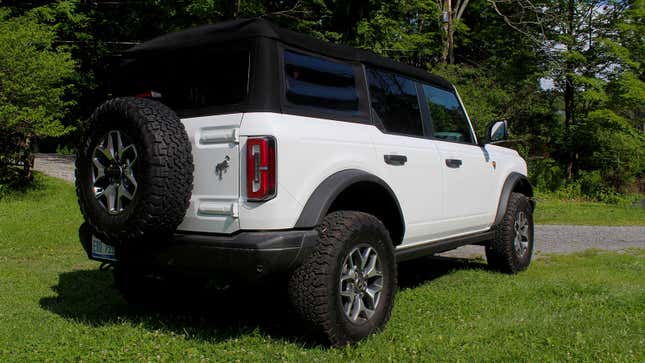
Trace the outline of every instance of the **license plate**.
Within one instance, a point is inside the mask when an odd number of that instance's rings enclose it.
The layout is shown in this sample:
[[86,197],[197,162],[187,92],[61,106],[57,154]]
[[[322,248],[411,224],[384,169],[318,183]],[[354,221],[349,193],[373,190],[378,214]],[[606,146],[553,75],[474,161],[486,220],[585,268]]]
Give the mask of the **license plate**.
[[92,235],[92,257],[98,259],[102,260],[117,261],[115,253],[114,247],[106,244],[96,237]]

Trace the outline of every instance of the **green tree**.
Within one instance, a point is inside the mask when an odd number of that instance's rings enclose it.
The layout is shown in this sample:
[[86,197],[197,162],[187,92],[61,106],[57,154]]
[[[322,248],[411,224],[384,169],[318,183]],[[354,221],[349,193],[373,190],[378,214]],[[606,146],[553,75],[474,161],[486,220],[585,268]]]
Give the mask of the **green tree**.
[[607,89],[610,101],[611,109],[627,120],[636,128],[645,133],[645,66],[644,62],[645,54],[645,10],[645,0],[635,0],[627,9],[624,17],[617,27],[617,36],[615,40],[607,39],[604,44],[618,67],[614,67],[615,72]]
[[[544,1],[524,0],[487,0],[508,25],[531,41],[543,58],[544,75],[553,80],[555,93],[561,96],[564,115],[562,128],[558,138],[555,156],[564,162],[567,177],[570,181],[578,173],[598,169],[606,182],[619,189],[623,189],[639,170],[638,163],[624,163],[627,157],[623,157],[621,165],[628,165],[619,173],[621,177],[610,176],[608,170],[612,168],[620,153],[639,145],[638,135],[630,127],[629,118],[633,124],[641,121],[633,118],[642,118],[642,74],[639,70],[639,51],[642,56],[642,1],[627,2],[619,0],[548,0]],[[613,145],[616,155],[610,156]],[[609,138],[608,129],[615,132]],[[604,146],[603,140],[613,140]],[[602,158],[598,152],[604,149]],[[637,151],[634,157],[640,157]]]
[[479,136],[483,136],[487,125],[491,122],[504,119],[509,120],[513,117],[511,109],[506,106],[513,104],[511,103],[512,96],[507,89],[495,81],[495,79],[489,75],[486,69],[462,65],[439,65],[432,69],[432,72],[449,80],[456,85],[462,99]]
[[455,30],[461,25],[461,20],[464,13],[469,4],[469,0],[439,0],[438,5],[442,13],[442,38],[443,42],[442,61],[445,64],[455,64],[454,47],[454,38]]
[[43,24],[34,10],[13,18],[7,9],[0,9],[0,175],[5,179],[9,179],[13,170],[11,164],[23,164],[17,176],[19,182],[30,181],[33,161],[30,150],[33,142],[43,137],[55,137],[64,135],[72,130],[72,127],[65,127],[61,121],[74,102],[66,99],[65,95],[69,90],[69,79],[75,75],[75,64],[68,50],[61,47],[55,48],[56,32],[54,26]]
[[371,12],[357,24],[357,38],[352,44],[395,59],[426,69],[429,63],[437,63],[442,47],[441,35],[439,25],[440,15],[439,8],[434,0],[395,0],[391,1],[379,1]]
[[489,4],[487,0],[471,0],[462,15],[463,29],[461,37],[457,39],[458,60],[462,63],[452,66],[441,65],[432,68],[432,72],[439,74],[455,83],[472,119],[475,123],[479,135],[483,135],[485,128],[490,122],[502,119],[509,121],[513,142],[506,145],[520,149],[526,155],[543,157],[552,153],[553,144],[560,129],[557,125],[557,103],[553,93],[540,87],[540,79],[545,73],[542,53],[521,33],[509,30],[508,26]]

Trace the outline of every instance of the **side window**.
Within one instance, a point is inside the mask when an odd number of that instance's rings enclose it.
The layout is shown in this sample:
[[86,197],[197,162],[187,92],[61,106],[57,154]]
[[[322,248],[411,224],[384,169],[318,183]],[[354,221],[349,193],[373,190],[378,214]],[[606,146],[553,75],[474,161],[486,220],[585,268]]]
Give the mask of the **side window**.
[[367,78],[371,99],[371,106],[377,122],[388,132],[398,133],[410,135],[423,136],[423,128],[415,82],[402,76],[392,73],[374,69],[367,68]]
[[355,112],[359,110],[359,98],[356,86],[356,79],[354,69],[352,65],[285,50],[284,55],[286,98],[289,103],[296,105],[327,109],[338,111]]
[[469,143],[473,143],[472,135],[469,123],[455,93],[450,91],[428,85],[423,85],[424,94],[428,105],[430,116],[432,120],[433,136],[437,138],[452,141]]

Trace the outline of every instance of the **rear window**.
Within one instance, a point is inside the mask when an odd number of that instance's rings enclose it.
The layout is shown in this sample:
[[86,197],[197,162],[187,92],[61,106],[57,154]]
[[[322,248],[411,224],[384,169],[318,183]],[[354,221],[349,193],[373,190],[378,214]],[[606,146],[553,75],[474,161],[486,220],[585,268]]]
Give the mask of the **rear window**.
[[286,98],[288,102],[294,105],[344,112],[357,112],[359,108],[359,97],[356,85],[355,68],[351,65],[322,58],[284,50],[284,66],[286,90]]
[[221,52],[200,50],[199,53],[184,52],[168,55],[144,56],[133,59],[127,59],[123,62],[117,79],[115,93],[121,96],[137,96],[157,99],[180,114],[192,114],[196,110],[217,106],[230,105],[244,101],[247,95],[249,86],[249,74],[250,54],[247,50]]

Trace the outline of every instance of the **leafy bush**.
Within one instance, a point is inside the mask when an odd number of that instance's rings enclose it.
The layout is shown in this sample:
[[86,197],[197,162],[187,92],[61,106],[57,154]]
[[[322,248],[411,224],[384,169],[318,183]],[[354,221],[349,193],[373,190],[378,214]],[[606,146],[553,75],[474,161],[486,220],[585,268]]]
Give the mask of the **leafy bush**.
[[551,158],[547,158],[542,160],[536,160],[528,162],[530,180],[533,185],[540,190],[545,191],[553,192],[561,188],[565,182],[565,176],[564,171],[560,164]]
[[560,163],[552,159],[549,158],[541,160],[536,160],[529,162],[529,176],[532,183],[538,193],[551,195],[558,199],[567,200],[581,200],[596,201],[613,204],[631,204],[639,198],[639,196],[620,193],[615,190],[612,184],[605,179],[606,171],[597,170],[585,171],[579,171],[573,180],[567,181],[565,172]]
[[7,185],[0,183],[0,199],[2,199],[10,190],[8,186],[9,185]]
[[69,155],[76,154],[77,148],[73,146],[67,145],[58,145],[56,149],[56,153],[58,154],[65,155]]
[[[37,139],[48,136],[55,137],[65,135],[74,128],[62,124],[60,120],[64,117],[73,102],[66,100],[65,95],[69,88],[67,80],[75,74],[75,64],[70,55],[64,48],[54,48],[56,38],[55,25],[50,25],[40,22],[35,9],[23,15],[12,17],[8,9],[0,9],[0,175],[6,180],[15,177],[16,179],[2,184],[25,183],[31,180],[31,170],[33,159],[30,149]],[[20,165],[20,172],[15,173],[15,165]]]
[[[579,145],[581,170],[578,177],[586,178],[585,183],[602,184],[618,192],[625,192],[628,186],[634,182],[638,176],[645,174],[645,136],[640,132],[631,126],[627,120],[610,110],[603,109],[590,112],[576,130]],[[589,193],[597,193],[598,187],[590,187]],[[589,171],[595,171],[593,179],[588,175]]]

